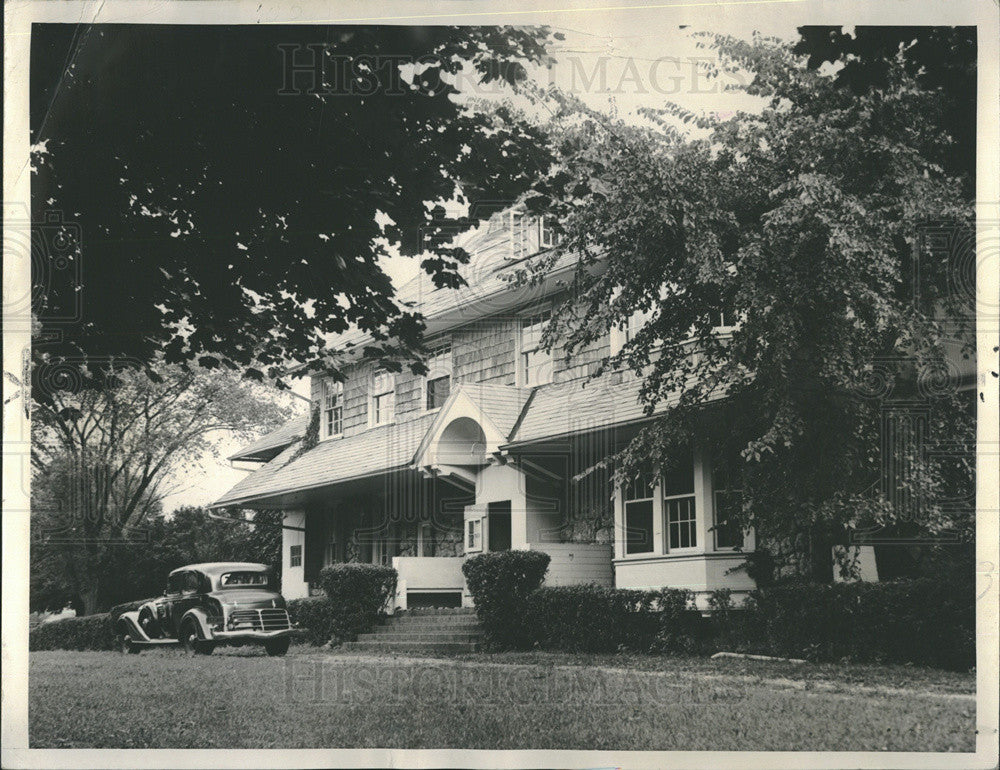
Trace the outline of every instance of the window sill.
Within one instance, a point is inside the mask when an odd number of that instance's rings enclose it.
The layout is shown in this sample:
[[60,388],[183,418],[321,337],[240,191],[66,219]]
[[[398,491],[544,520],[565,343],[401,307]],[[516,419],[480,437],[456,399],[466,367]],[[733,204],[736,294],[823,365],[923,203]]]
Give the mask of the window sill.
[[331,435],[319,439],[319,443],[322,443],[328,441],[345,438],[343,432]]

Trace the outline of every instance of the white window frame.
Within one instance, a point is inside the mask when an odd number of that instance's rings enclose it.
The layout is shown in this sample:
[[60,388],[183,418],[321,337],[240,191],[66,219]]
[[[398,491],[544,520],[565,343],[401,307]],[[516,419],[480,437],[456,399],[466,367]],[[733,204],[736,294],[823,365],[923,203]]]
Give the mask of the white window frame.
[[[648,485],[650,492],[650,497],[636,498],[628,498],[630,484],[619,488],[622,504],[622,551],[623,558],[640,559],[658,555],[656,531],[656,521],[658,513],[657,506],[657,499],[659,491],[659,478],[648,479]],[[628,531],[628,507],[630,503],[644,503],[649,501],[651,510],[650,529],[650,537],[649,550],[643,551],[629,552]]]
[[[320,429],[321,441],[333,438],[343,437],[344,405],[343,399],[344,389],[343,384],[326,377],[323,382],[320,407],[321,411],[320,420]],[[338,409],[340,413],[339,420],[339,431],[331,431],[327,412],[336,412]],[[330,398],[335,398],[335,406],[330,406]],[[333,422],[336,426],[336,417]]]
[[291,544],[289,548],[289,568],[299,568],[303,566],[303,548],[302,544]]
[[[542,381],[528,382],[528,368],[524,357],[530,353],[525,349],[524,338],[525,322],[535,318],[544,318],[543,325],[551,322],[551,306],[544,305],[518,315],[517,343],[516,348],[517,357],[516,364],[516,382],[519,387],[532,387],[549,384],[554,381],[554,358],[552,350],[541,354],[548,356],[548,379]],[[543,350],[539,347],[534,347],[530,352],[538,352]],[[535,367],[536,372],[540,367]]]
[[[395,420],[395,409],[396,385],[394,373],[381,369],[376,369],[371,374],[368,401],[368,423],[370,427],[392,424]],[[381,409],[378,409],[381,398],[392,393],[392,413],[388,419],[379,419]],[[383,377],[385,384],[380,389],[376,389]]]
[[[449,378],[449,396],[452,391],[452,387],[454,383],[453,366],[453,355],[452,342],[450,338],[442,340],[431,346],[433,352],[428,357],[428,374],[421,379],[421,410],[425,413],[437,412],[441,406],[429,408],[427,404],[428,394],[428,383],[433,380],[439,379],[446,376]],[[447,361],[440,360],[445,356],[442,350],[447,347]]]
[[[463,535],[463,543],[465,553],[477,553],[483,551],[483,538],[482,534],[483,530],[483,517],[467,519],[465,523]],[[470,546],[470,537],[472,544]]]
[[[697,458],[692,451],[691,456],[691,467],[692,487],[690,492],[666,495],[667,488],[662,473],[659,491],[660,515],[662,521],[663,553],[668,554],[703,552],[705,544],[699,544],[701,528],[699,524],[703,515],[702,508],[698,503],[698,478],[696,470]],[[693,510],[693,518],[683,520],[688,529],[693,541],[691,545],[671,547],[671,539],[669,511],[669,502],[682,500],[690,500],[690,504]]]
[[538,234],[538,242],[539,250],[550,249],[556,247],[560,241],[559,234],[554,227],[555,218],[549,214],[538,218],[537,222]]

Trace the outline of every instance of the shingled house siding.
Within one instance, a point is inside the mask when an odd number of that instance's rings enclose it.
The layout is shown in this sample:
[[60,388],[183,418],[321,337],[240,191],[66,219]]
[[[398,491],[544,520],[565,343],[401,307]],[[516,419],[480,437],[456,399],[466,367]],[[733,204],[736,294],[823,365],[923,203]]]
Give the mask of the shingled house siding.
[[556,351],[553,356],[553,382],[562,382],[592,375],[597,369],[601,360],[610,355],[610,337],[605,335],[582,350],[577,351],[568,357]]
[[398,416],[405,415],[421,411],[423,406],[421,402],[423,392],[422,377],[415,375],[407,370],[396,374],[396,400],[395,411]]
[[510,385],[515,385],[515,352],[518,327],[516,320],[511,318],[492,318],[470,324],[456,331],[452,338],[454,372],[455,382],[483,382]]

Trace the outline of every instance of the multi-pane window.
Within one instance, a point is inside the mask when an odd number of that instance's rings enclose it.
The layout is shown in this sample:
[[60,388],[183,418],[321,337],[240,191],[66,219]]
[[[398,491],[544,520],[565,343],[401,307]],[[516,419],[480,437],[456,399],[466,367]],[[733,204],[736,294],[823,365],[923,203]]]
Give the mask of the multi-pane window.
[[374,426],[392,422],[394,418],[395,394],[395,383],[393,373],[382,370],[376,370],[372,379],[371,404],[371,422]]
[[637,310],[629,317],[625,331],[625,341],[627,342],[634,339],[641,328],[645,326],[653,317],[653,310],[645,311]]
[[452,352],[450,342],[440,345],[432,350],[427,361],[428,371],[426,382],[426,394],[425,409],[430,410],[441,407],[450,395],[450,388],[452,369]]
[[538,220],[539,242],[540,248],[551,248],[556,246],[558,242],[558,234],[555,229],[555,219],[550,216],[543,216]]
[[524,386],[532,386],[551,382],[552,376],[552,363],[551,354],[542,347],[542,334],[550,319],[550,312],[546,310],[522,318],[521,325],[521,362],[522,382]]
[[323,438],[328,438],[340,435],[343,431],[343,384],[329,379],[324,381],[321,424],[322,428]]
[[302,545],[290,545],[289,562],[290,567],[298,567],[302,566]]
[[482,550],[482,519],[476,519],[474,520],[469,520],[466,525],[466,551],[477,551]]
[[511,258],[516,260],[521,259],[527,256],[531,253],[530,222],[529,218],[522,212],[516,211],[511,211],[510,216],[511,238]]
[[697,547],[697,523],[694,490],[693,457],[689,454],[678,460],[676,464],[665,470],[663,477],[663,508],[667,534],[668,550]]
[[713,469],[714,532],[716,549],[734,549],[743,547],[743,529],[729,522],[740,512],[742,505],[742,496],[734,466],[718,464]]
[[641,476],[629,483],[624,490],[625,550],[625,554],[650,553],[654,550],[653,521],[653,484],[650,478]]

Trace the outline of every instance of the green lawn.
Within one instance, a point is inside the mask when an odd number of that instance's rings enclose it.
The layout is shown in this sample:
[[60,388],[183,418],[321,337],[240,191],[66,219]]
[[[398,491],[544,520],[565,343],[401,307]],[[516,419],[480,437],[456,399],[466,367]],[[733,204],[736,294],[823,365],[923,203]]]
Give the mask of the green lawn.
[[328,653],[295,646],[287,658],[273,660],[254,648],[222,649],[209,658],[188,658],[173,650],[146,651],[136,657],[103,652],[31,652],[29,714],[31,747],[296,748],[360,747],[417,748],[653,750],[827,750],[974,751],[975,709],[973,676],[900,667],[798,666],[785,664],[603,655],[578,656],[540,653],[465,656],[459,659],[417,659]]

